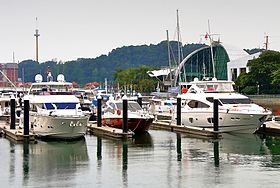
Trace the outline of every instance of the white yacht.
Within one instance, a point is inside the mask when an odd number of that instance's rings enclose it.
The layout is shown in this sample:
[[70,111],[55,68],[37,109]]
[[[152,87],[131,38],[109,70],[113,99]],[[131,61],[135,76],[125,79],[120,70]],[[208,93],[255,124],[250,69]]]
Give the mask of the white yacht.
[[42,76],[38,74],[35,78],[36,83],[33,83],[28,93],[29,98],[30,102],[30,122],[33,127],[33,132],[40,137],[64,139],[73,139],[85,136],[88,121],[88,117],[82,112],[79,99],[73,94],[72,89],[72,83],[68,82],[65,82],[63,74],[58,75],[57,81],[52,81],[49,77],[47,82],[43,82]]
[[229,81],[218,81],[214,79],[210,81],[198,81],[198,79],[193,80],[195,81],[189,83],[189,89],[184,89],[186,93],[179,94],[178,97],[181,97],[182,101],[182,111],[181,109],[182,123],[183,125],[199,127],[204,128],[213,128],[213,102],[214,98],[218,99],[219,103],[219,131],[224,132],[229,132],[252,133],[262,124],[266,121],[267,116],[271,115],[271,111],[251,102],[251,100],[247,97],[238,93],[234,92],[233,86],[233,82]]

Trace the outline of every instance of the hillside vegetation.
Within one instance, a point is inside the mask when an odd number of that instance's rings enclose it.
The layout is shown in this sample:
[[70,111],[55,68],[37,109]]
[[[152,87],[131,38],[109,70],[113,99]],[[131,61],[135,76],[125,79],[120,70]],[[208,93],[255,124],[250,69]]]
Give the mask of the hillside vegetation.
[[[83,84],[95,81],[100,82],[104,82],[105,77],[106,78],[111,81],[115,80],[115,76],[117,71],[124,70],[131,68],[136,68],[142,66],[147,66],[157,68],[168,66],[167,43],[166,41],[163,41],[158,44],[143,45],[137,46],[126,46],[112,50],[108,55],[102,55],[96,58],[80,58],[76,60],[65,62],[64,63],[60,62],[51,61],[40,63],[36,62],[32,60],[26,60],[19,63],[19,77],[22,77],[22,80],[26,82],[34,82],[35,75],[39,73],[43,75],[44,79],[46,78],[46,71],[48,66],[50,66],[52,73],[54,77],[61,73],[65,75],[66,80],[71,82],[74,81],[79,84]],[[182,50],[184,55],[188,54],[195,50],[205,45],[201,44],[189,44],[183,46]],[[173,53],[172,59],[178,59],[175,57],[177,54],[177,42],[171,40],[170,45]]]

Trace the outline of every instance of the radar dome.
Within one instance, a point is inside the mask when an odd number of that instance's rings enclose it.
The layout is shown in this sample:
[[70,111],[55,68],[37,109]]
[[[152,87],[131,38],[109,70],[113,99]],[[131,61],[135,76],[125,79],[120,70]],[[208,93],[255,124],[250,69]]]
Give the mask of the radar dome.
[[57,77],[57,81],[60,82],[64,82],[65,80],[65,78],[63,74],[59,74]]
[[37,74],[35,77],[35,82],[37,82],[38,83],[43,81],[43,78],[41,74]]

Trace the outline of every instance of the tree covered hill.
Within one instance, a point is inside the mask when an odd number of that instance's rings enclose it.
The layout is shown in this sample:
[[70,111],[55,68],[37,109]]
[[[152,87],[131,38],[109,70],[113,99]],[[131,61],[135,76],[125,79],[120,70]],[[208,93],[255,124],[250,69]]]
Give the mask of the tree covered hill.
[[[143,65],[161,68],[160,67],[168,66],[168,60],[167,41],[163,41],[158,44],[143,45],[137,46],[126,46],[112,50],[108,55],[102,55],[96,58],[80,58],[76,60],[65,62],[64,63],[60,62],[51,61],[40,63],[36,62],[32,60],[26,60],[19,63],[19,77],[21,77],[23,81],[28,82],[33,82],[35,75],[39,73],[43,75],[44,78],[46,78],[46,72],[48,65],[51,68],[53,76],[56,77],[58,74],[63,73],[67,81],[73,81],[77,82],[81,84],[94,81],[103,82],[106,77],[109,80],[114,80],[114,76],[117,70],[120,70],[137,67]],[[182,50],[184,55],[185,56],[195,50],[205,45],[203,44],[189,44],[183,46]],[[178,51],[177,50],[177,41],[171,41],[170,44],[172,51],[171,55],[174,62],[177,58]]]

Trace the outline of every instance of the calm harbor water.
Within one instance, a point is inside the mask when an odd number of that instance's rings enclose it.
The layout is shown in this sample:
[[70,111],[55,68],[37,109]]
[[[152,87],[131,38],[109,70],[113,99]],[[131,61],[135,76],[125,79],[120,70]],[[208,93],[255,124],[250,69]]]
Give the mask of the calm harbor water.
[[0,138],[0,177],[1,187],[140,187],[158,187],[162,188],[179,187],[265,187],[279,187],[280,179],[280,138],[272,137],[261,138],[257,135],[243,134],[235,135],[225,134],[223,139],[217,140],[212,140],[193,138],[188,135],[156,130],[151,130],[148,134],[142,135],[126,142],[105,138],[101,138],[91,135],[86,135],[85,139],[79,141],[65,142],[54,141],[50,142],[40,141],[34,144],[15,143],[5,138]]

